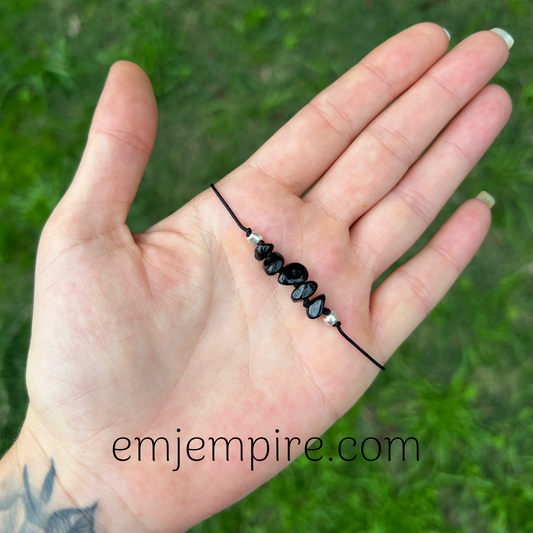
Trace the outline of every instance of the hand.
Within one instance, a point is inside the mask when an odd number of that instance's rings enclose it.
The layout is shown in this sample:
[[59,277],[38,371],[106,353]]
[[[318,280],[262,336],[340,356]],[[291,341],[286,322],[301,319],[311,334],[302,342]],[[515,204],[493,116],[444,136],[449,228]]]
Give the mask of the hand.
[[[39,489],[53,457],[58,491],[66,505],[82,508],[96,504],[96,520],[103,531],[173,531],[187,528],[245,496],[288,464],[287,460],[256,462],[252,473],[249,460],[209,460],[209,446],[192,456],[208,455],[201,463],[183,459],[179,470],[158,451],[157,462],[137,461],[134,437],[166,437],[173,448],[177,437],[239,437],[246,443],[248,438],[298,436],[301,440],[320,435],[355,403],[380,371],[323,320],[309,321],[302,306],[291,302],[290,289],[265,275],[245,237],[209,188],[172,215],[141,234],[131,234],[125,221],[154,144],[158,112],[149,80],[139,67],[123,61],[113,66],[94,117],[84,155],[74,181],[48,221],[40,241],[36,271],[34,319],[27,374],[30,405],[20,438],[7,458],[28,465],[27,476]],[[242,222],[264,236],[290,262],[302,262],[327,298],[326,305],[337,312],[346,332],[382,365],[441,299],[479,248],[490,225],[490,207],[474,198],[461,206],[420,253],[394,272],[372,293],[372,283],[416,241],[505,125],[511,110],[510,96],[499,86],[486,84],[508,59],[507,45],[499,35],[485,31],[472,35],[447,54],[448,38],[438,25],[423,22],[404,31],[379,46],[302,110],[241,166],[216,185]],[[133,445],[120,456],[132,458],[122,463],[112,456],[113,442],[125,435]],[[304,450],[300,445],[290,459]]]

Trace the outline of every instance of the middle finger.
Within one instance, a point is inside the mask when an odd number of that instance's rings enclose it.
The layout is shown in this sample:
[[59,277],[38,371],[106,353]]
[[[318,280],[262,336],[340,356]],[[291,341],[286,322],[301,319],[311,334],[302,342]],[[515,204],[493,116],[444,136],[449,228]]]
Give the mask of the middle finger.
[[341,221],[349,227],[384,196],[402,177],[423,151],[454,115],[480,91],[504,64],[508,56],[508,51],[501,43],[501,37],[492,32],[482,31],[468,37],[434,65],[420,80],[370,123],[307,195],[303,199],[310,210],[319,210]]

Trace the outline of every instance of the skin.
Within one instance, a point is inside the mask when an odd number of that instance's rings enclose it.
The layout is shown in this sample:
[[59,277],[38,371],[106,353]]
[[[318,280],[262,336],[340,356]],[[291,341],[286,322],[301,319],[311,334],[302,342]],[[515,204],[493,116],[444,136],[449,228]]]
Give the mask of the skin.
[[[329,326],[307,318],[301,305],[290,302],[290,290],[265,275],[245,237],[209,188],[143,234],[131,234],[125,221],[153,147],[157,126],[156,102],[147,75],[133,63],[119,62],[111,68],[76,176],[44,228],[38,251],[32,336],[27,371],[30,405],[20,436],[0,464],[0,478],[6,486],[21,486],[24,464],[40,485],[54,457],[57,482],[51,506],[87,507],[97,502],[96,531],[182,531],[242,498],[289,464],[287,460],[257,462],[252,473],[249,460],[183,461],[179,470],[160,453],[155,462],[136,460],[136,448],[118,454],[125,462],[113,458],[112,443],[119,437],[164,436],[172,443],[195,436],[256,437],[297,436],[303,440],[320,435],[353,405],[381,371]],[[302,262],[327,298],[326,305],[337,312],[346,332],[383,365],[445,294],[482,243],[490,224],[490,209],[474,198],[460,206],[424,249],[371,292],[372,283],[415,242],[503,128],[511,112],[511,99],[502,87],[486,84],[506,62],[509,50],[501,37],[487,30],[473,34],[447,53],[448,38],[440,26],[422,22],[390,38],[315,98],[243,164],[216,185],[242,222],[276,246],[287,262]]]

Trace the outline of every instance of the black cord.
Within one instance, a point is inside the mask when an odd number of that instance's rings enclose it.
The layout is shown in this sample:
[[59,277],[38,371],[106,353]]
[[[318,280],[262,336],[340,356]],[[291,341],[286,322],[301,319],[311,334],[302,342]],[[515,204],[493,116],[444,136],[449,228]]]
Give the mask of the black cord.
[[341,335],[360,351],[366,357],[382,370],[385,371],[385,367],[383,366],[374,359],[350,338],[347,336],[341,328],[341,321],[334,323],[334,327],[336,327]]
[[[366,357],[382,370],[384,371],[385,367],[380,364],[350,338],[345,333],[341,328],[341,322],[339,321],[332,325],[337,328],[338,332],[349,342],[356,348]],[[239,227],[245,232],[247,237],[252,233],[251,228],[246,228],[239,220],[213,184],[210,184],[210,186]],[[305,298],[303,302],[304,307],[309,307],[310,303],[309,299]],[[326,316],[330,314],[330,309],[324,308],[322,313]]]
[[224,206],[240,228],[241,229],[245,232],[247,237],[252,233],[252,229],[251,228],[247,228],[242,224],[226,202],[213,184],[210,184],[210,186],[213,190]]

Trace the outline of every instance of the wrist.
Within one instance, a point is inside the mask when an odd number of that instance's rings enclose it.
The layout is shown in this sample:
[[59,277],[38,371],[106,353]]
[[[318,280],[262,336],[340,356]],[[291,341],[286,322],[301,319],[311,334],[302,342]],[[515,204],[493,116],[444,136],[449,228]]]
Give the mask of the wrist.
[[0,462],[0,533],[36,529],[51,533],[72,531],[97,532],[145,532],[146,530],[132,514],[125,504],[114,493],[91,474],[86,466],[76,462],[59,446],[46,439],[47,435],[41,432],[39,426],[33,427],[27,417],[20,434],[15,443]]
[[38,449],[24,430],[0,463],[0,532],[31,530],[32,526],[44,531],[75,531],[75,526],[84,531],[95,531],[97,501],[90,505],[79,504],[75,498],[62,485],[55,458],[44,456],[43,451]]

